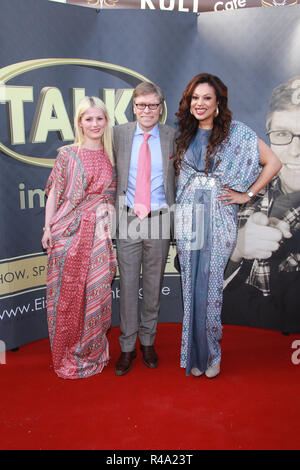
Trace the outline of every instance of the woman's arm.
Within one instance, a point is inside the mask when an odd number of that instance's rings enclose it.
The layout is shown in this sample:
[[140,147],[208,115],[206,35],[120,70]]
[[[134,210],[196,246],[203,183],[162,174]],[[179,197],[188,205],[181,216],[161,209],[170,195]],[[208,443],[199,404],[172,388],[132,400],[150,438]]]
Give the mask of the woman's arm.
[[42,245],[44,249],[48,249],[52,247],[52,238],[50,228],[50,222],[55,213],[56,200],[55,199],[55,184],[53,184],[48,195],[45,212],[45,220],[44,233],[42,239]]
[[223,188],[221,189],[227,192],[219,195],[219,200],[224,201],[224,206],[232,204],[243,204],[249,202],[251,198],[247,193],[251,191],[255,195],[261,191],[273,178],[279,171],[282,166],[281,162],[271,149],[260,139],[258,139],[258,145],[260,156],[260,162],[263,168],[259,176],[255,182],[245,193],[241,193],[230,189],[231,188]]

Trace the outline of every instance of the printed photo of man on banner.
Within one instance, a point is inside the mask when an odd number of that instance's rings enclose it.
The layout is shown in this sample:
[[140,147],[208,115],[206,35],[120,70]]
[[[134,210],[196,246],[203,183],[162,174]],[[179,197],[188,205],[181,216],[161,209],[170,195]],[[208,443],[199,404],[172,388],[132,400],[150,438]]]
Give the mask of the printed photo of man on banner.
[[[237,244],[227,268],[227,276],[223,314],[223,320],[230,316],[232,321],[258,322],[269,324],[265,317],[273,316],[272,325],[287,333],[300,331],[299,301],[300,271],[300,76],[294,77],[279,85],[273,90],[266,120],[266,128],[272,150],[281,160],[282,168],[278,176],[273,179],[268,188],[239,210],[239,231]],[[234,296],[241,301],[233,302]]]

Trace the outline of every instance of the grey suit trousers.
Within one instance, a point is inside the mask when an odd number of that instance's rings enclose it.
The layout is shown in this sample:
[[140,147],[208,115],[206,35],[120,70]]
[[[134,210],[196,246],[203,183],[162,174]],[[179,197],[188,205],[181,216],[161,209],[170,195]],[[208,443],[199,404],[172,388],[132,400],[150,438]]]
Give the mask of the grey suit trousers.
[[[163,276],[169,248],[169,214],[167,218],[158,211],[141,221],[135,215],[124,210],[121,217],[119,228],[119,235],[116,240],[117,246],[117,253],[120,275],[120,320],[121,335],[119,339],[122,352],[129,352],[135,350],[137,337],[144,346],[153,345],[155,339],[160,302],[160,298]],[[139,299],[142,295],[142,307],[139,315]],[[140,288],[140,277],[142,269],[142,292]],[[156,227],[155,233],[152,232],[155,225]]]

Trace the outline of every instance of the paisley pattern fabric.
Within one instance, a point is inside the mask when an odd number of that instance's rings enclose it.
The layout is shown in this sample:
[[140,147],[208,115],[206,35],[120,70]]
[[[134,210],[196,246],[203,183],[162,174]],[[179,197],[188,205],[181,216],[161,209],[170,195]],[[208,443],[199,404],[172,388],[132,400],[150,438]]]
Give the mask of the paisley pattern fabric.
[[111,282],[116,272],[116,261],[110,236],[111,226],[111,217],[115,198],[116,182],[113,168],[105,152],[100,150],[79,149],[75,146],[67,146],[60,150],[46,186],[47,195],[54,184],[56,200],[56,211],[50,223],[53,242],[53,247],[48,252],[47,291],[47,313],[49,333],[54,369],[58,376],[71,379],[87,377],[100,372],[109,360],[109,351],[106,333],[111,323]]
[[206,175],[203,171],[199,171],[191,162],[197,160],[197,156],[193,159],[186,157],[192,149],[188,149],[182,164],[177,186],[176,235],[178,252],[181,270],[184,307],[180,365],[185,368],[188,376],[192,366],[204,371],[221,360],[221,350],[219,342],[222,336],[221,313],[223,294],[223,276],[225,267],[235,245],[237,236],[238,205],[223,206],[218,197],[223,188],[227,187],[237,191],[244,192],[253,184],[260,174],[259,154],[257,136],[249,127],[237,121],[231,123],[230,133],[215,157],[215,161],[219,161],[219,165],[212,165],[212,171]]

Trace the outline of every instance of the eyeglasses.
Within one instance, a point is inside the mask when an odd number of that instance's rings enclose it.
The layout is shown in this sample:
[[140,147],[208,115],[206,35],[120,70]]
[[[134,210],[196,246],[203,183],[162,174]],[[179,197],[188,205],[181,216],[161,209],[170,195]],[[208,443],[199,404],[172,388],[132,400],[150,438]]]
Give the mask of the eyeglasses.
[[269,136],[270,142],[271,144],[276,145],[287,145],[291,143],[294,138],[294,137],[298,137],[300,140],[300,134],[293,134],[292,132],[285,130],[278,130],[276,131],[271,131],[266,134]]
[[142,103],[134,103],[137,108],[137,109],[141,110],[145,110],[147,107],[151,110],[155,110],[159,107],[161,103],[146,104]]

